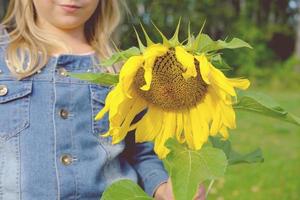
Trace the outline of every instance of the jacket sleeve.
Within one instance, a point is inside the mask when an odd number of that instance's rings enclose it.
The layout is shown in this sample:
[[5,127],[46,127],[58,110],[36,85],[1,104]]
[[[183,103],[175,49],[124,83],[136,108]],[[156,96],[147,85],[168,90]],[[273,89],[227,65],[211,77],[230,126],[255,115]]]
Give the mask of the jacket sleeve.
[[139,143],[135,143],[134,134],[134,130],[133,132],[129,132],[125,140],[126,144],[125,151],[123,152],[129,162],[134,168],[138,174],[139,182],[140,186],[144,189],[147,194],[153,197],[154,194],[159,185],[167,181],[168,175],[166,171],[163,166],[162,162],[156,155],[153,150],[153,143],[149,142]]
[[[131,165],[133,166],[137,173],[139,178],[139,182],[140,186],[144,189],[147,194],[153,197],[154,194],[159,185],[166,182],[169,177],[166,171],[163,166],[162,161],[158,158],[153,149],[153,142],[135,143],[135,129],[127,134],[127,136],[125,139],[126,146],[125,148],[124,155]],[[137,118],[141,118],[141,113],[133,120],[137,122]]]

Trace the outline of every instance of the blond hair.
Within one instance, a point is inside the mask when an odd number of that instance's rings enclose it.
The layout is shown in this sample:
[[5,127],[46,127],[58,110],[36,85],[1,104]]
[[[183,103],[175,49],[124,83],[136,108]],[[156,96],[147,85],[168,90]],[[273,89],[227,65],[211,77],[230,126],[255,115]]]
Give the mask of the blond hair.
[[[12,74],[19,80],[27,77],[35,73],[46,65],[48,61],[50,52],[53,49],[62,47],[68,51],[70,50],[64,43],[54,36],[39,28],[36,24],[36,11],[32,0],[10,0],[6,14],[2,20],[1,24],[7,31],[9,39],[6,51],[5,59],[8,67]],[[85,29],[84,33],[88,43],[96,50],[96,55],[100,58],[105,58],[111,54],[110,41],[111,36],[118,24],[120,19],[120,13],[118,4],[118,0],[100,0],[98,5],[95,11],[85,24]],[[3,33],[0,37],[0,41],[2,41]],[[24,63],[26,67],[24,70]]]

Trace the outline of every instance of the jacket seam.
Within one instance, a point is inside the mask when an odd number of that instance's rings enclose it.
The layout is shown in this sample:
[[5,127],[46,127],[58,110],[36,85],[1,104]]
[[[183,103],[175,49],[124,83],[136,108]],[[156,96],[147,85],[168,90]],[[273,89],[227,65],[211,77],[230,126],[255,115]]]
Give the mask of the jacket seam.
[[[57,141],[56,134],[55,117],[55,112],[56,96],[55,79],[55,70],[53,70],[53,80],[54,80],[52,84],[53,84],[53,88],[54,96],[52,115],[53,122],[54,144],[54,165],[56,174],[57,186],[57,199],[59,200],[60,198],[60,184],[58,171],[57,162]],[[55,64],[54,65],[54,69],[57,64],[57,59]]]

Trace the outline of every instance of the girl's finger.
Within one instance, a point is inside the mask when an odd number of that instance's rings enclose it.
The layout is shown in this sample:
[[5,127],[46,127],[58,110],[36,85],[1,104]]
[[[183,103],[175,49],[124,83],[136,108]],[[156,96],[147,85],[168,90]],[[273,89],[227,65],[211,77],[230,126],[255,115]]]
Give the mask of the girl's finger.
[[205,189],[204,185],[201,184],[198,188],[198,190],[195,196],[194,195],[194,200],[205,200]]

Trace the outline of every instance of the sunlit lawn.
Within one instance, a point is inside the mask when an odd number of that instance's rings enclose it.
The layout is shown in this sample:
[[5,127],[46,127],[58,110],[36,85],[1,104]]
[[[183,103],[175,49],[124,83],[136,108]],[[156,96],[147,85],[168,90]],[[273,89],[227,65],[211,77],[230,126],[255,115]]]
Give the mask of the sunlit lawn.
[[[234,148],[242,152],[247,152],[253,150],[258,147],[262,148],[265,160],[263,164],[255,164],[249,165],[245,164],[229,167],[224,178],[216,182],[208,199],[225,200],[300,200],[300,128],[295,125],[283,122],[270,118],[246,112],[237,112],[237,129],[231,132],[231,140]],[[300,116],[300,89],[297,91],[272,91],[262,90],[275,99],[287,110],[299,116]]]

